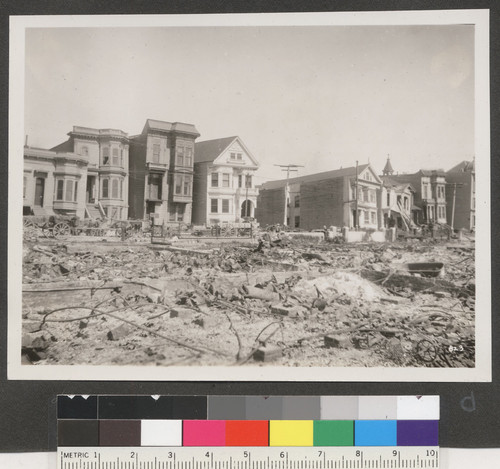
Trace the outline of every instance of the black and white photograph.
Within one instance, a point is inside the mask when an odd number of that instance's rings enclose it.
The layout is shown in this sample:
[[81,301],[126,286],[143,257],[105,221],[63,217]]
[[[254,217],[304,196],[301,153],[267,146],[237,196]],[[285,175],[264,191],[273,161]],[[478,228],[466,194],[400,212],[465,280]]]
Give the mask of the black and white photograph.
[[491,380],[488,17],[486,10],[416,12],[78,17],[11,17],[9,183],[9,379],[356,381],[486,381]]

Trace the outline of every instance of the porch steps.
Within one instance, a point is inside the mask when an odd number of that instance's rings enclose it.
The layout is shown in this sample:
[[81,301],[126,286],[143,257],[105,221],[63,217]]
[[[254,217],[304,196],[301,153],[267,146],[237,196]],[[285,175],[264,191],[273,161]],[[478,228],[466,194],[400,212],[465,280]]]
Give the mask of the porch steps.
[[86,207],[86,213],[88,217],[89,218],[94,219],[103,218],[103,215],[99,207],[93,204],[87,204]]

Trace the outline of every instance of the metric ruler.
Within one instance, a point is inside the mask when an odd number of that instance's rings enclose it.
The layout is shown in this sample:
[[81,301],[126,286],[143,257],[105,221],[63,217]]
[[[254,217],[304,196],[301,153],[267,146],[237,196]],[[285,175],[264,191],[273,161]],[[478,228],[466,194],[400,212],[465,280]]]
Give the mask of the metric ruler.
[[334,447],[184,447],[58,447],[58,469],[376,469],[439,468],[439,447],[431,446],[422,446],[404,447],[398,446],[386,447],[376,446]]

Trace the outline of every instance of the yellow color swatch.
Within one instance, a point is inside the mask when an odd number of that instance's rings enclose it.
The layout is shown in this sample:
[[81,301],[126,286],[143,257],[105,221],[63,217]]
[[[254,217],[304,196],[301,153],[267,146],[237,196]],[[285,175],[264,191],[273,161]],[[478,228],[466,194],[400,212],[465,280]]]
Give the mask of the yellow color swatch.
[[313,446],[313,420],[271,420],[270,425],[269,436],[270,446]]

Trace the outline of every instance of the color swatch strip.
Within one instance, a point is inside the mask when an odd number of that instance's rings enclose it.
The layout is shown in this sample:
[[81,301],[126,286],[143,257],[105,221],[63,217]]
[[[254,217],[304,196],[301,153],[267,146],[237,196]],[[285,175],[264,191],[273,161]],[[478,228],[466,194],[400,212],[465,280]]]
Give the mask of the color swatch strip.
[[58,396],[57,407],[58,419],[98,419],[121,420],[148,419],[169,420],[439,420],[439,396],[149,396],[105,395],[103,396]]
[[226,446],[241,446],[245,447],[266,446],[285,447],[304,446],[438,446],[439,420],[212,420],[204,419],[200,420],[148,419],[141,420],[111,419],[98,420],[82,419],[60,419],[58,423],[58,446],[205,446],[209,447]]

